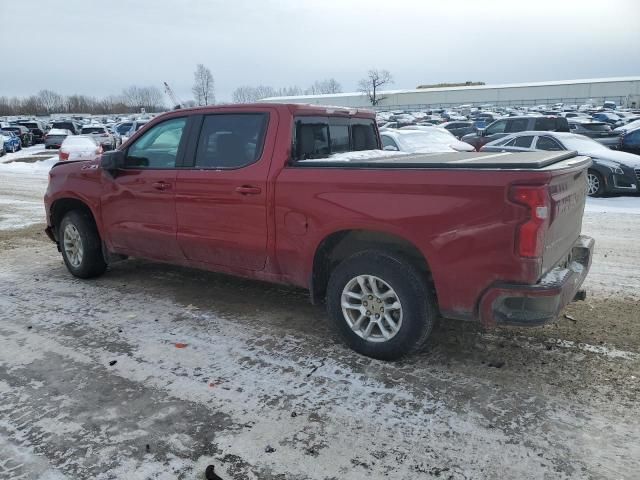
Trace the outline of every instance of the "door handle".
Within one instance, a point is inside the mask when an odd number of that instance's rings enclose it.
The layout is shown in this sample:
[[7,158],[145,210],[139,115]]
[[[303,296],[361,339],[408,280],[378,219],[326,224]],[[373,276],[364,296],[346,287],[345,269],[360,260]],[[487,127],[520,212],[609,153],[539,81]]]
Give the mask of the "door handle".
[[158,181],[160,182],[156,182],[152,183],[153,188],[163,191],[169,189],[171,186],[171,184],[163,181]]
[[254,186],[244,185],[243,186],[239,186],[235,188],[235,191],[243,195],[254,195],[259,194],[261,193],[261,189],[262,188]]

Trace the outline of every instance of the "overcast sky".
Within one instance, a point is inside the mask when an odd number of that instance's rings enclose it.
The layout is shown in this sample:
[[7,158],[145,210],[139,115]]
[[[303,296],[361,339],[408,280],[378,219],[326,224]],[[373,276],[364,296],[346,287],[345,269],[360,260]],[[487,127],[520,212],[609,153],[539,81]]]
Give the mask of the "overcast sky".
[[355,90],[358,80],[372,67],[389,70],[394,76],[393,89],[414,88],[419,84],[473,80],[500,83],[640,75],[640,0],[539,0],[533,1],[499,0],[437,1],[415,0],[134,0],[58,0],[0,0],[0,44],[4,46],[0,78],[0,95],[28,95],[46,87],[63,94],[80,93],[97,96],[116,94],[129,85],[161,85],[166,80],[184,101],[192,96],[190,90],[196,63],[204,63],[215,75],[217,101],[228,101],[238,85],[309,86],[315,80],[334,76],[346,91]]

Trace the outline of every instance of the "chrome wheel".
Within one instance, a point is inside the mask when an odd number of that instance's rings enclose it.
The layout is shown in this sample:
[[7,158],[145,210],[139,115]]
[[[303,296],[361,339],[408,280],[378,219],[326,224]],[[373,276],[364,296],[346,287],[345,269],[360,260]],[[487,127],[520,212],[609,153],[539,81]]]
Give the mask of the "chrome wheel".
[[587,178],[587,194],[591,196],[596,195],[600,188],[600,180],[597,175],[596,175],[592,173],[588,173]]
[[341,300],[342,312],[345,320],[354,333],[363,339],[372,342],[385,342],[393,338],[399,331],[402,325],[402,306],[397,294],[390,285],[380,278],[370,275],[359,275],[348,282],[343,290]]
[[84,251],[80,234],[75,225],[70,223],[65,226],[63,237],[63,247],[68,261],[74,268],[78,268],[81,264],[84,255]]

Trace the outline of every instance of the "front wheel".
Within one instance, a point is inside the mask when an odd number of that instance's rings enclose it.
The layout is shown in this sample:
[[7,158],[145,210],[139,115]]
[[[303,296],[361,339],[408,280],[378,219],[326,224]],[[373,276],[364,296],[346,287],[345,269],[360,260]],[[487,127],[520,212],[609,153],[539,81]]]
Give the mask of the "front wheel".
[[587,177],[587,195],[594,197],[603,196],[605,188],[603,177],[597,171],[593,170],[588,170]]
[[105,272],[107,266],[102,251],[100,238],[94,221],[89,214],[81,211],[71,211],[64,216],[58,231],[58,239],[63,258],[69,272],[80,278],[89,278],[98,276]]
[[435,297],[423,275],[403,256],[376,250],[367,250],[351,256],[338,265],[331,275],[327,289],[327,308],[332,323],[347,345],[356,351],[367,356],[384,360],[395,360],[420,348],[428,338],[437,317]]

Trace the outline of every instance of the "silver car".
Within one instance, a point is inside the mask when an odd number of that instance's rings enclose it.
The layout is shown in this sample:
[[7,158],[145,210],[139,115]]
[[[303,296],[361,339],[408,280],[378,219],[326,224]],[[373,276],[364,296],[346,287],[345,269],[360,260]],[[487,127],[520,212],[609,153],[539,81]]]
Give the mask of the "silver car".
[[89,135],[95,139],[103,148],[105,150],[112,150],[117,147],[117,143],[116,139],[112,133],[108,130],[106,126],[102,125],[86,125],[82,127],[81,134],[84,135]]

